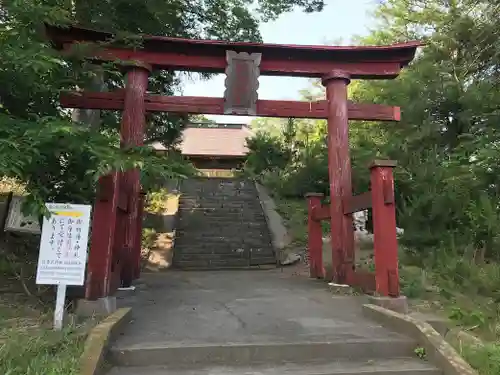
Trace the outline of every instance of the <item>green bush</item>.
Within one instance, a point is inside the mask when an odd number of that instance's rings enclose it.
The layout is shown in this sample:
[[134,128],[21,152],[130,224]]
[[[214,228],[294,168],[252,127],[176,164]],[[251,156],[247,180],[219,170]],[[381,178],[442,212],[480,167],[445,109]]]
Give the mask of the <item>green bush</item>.
[[277,138],[273,137],[266,133],[256,133],[258,134],[254,137],[247,139],[247,145],[249,152],[246,163],[245,168],[248,172],[255,176],[259,176],[276,168],[284,168],[290,160],[291,155],[289,151],[281,141]]
[[484,346],[466,346],[462,348],[462,354],[466,360],[470,363],[471,366],[478,370],[480,375],[496,375],[500,374],[500,345],[496,343],[491,343]]

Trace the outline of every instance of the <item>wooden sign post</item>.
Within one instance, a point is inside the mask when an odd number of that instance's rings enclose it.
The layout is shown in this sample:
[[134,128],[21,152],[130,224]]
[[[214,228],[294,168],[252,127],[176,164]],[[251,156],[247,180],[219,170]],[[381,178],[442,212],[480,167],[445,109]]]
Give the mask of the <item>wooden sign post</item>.
[[46,205],[51,214],[49,218],[44,218],[43,222],[39,256],[36,279],[36,283],[40,285],[57,285],[57,293],[54,317],[54,329],[59,330],[63,327],[64,308],[67,286],[84,286],[87,255],[87,248],[90,224],[91,206],[86,205],[48,203]]

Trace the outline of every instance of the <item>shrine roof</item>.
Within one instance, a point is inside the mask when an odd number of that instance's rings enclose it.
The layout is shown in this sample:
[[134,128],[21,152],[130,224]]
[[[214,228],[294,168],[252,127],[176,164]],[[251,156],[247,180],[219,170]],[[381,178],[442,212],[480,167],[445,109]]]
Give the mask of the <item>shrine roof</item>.
[[[186,156],[192,156],[233,157],[243,157],[248,153],[248,149],[246,145],[246,139],[254,134],[245,124],[239,124],[189,123],[183,131],[180,147],[181,153]],[[158,151],[162,151],[166,149],[159,143],[154,143],[153,148]]]
[[[342,46],[275,44],[244,42],[231,42],[215,40],[208,40],[188,39],[159,36],[142,35],[142,47],[138,50],[156,53],[174,53],[190,56],[201,56],[218,58],[225,57],[227,50],[232,50],[237,52],[260,53],[267,59],[314,61],[330,61],[349,62],[353,63],[360,62],[371,63],[396,62],[402,67],[406,66],[414,57],[416,50],[423,43],[416,41],[380,46]],[[63,49],[65,44],[70,44],[76,42],[101,42],[108,41],[116,36],[112,33],[93,30],[76,26],[62,27],[46,25],[46,34],[56,48]]]

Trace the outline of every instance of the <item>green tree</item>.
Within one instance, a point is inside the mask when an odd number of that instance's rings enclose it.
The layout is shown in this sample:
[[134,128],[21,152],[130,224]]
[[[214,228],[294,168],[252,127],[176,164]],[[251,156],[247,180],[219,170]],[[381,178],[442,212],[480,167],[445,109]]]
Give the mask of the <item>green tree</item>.
[[[436,250],[443,246],[454,247],[459,251],[466,251],[470,248],[491,257],[498,257],[500,225],[498,162],[500,157],[499,110],[499,66],[500,47],[496,31],[500,25],[500,6],[498,1],[474,0],[387,0],[380,2],[374,13],[376,25],[368,37],[356,39],[361,44],[387,44],[421,39],[426,45],[418,51],[415,61],[403,71],[398,79],[391,81],[353,81],[348,88],[352,101],[396,105],[402,108],[402,122],[388,123],[350,121],[350,141],[353,170],[353,184],[355,192],[366,191],[369,186],[368,162],[377,157],[395,159],[400,164],[395,173],[399,225],[405,228],[404,241],[420,255],[440,254]],[[298,120],[296,124],[295,142],[304,150],[311,150],[312,156],[305,152],[300,153],[278,174],[281,191],[302,193],[298,186],[322,187],[319,181],[327,181],[325,136],[326,132],[324,121],[308,121]],[[324,98],[324,90],[316,80],[309,89],[302,92],[303,99],[309,101]],[[308,160],[316,163],[314,169]]]
[[[124,169],[134,165],[143,169],[143,177],[159,174],[178,175],[187,171],[173,153],[161,162],[149,149],[119,150],[117,131],[120,121],[120,114],[116,112],[91,113],[85,110],[72,118],[92,125],[81,127],[72,126],[70,112],[60,108],[58,97],[61,91],[79,88],[112,90],[124,86],[123,78],[114,65],[95,66],[83,60],[77,55],[64,58],[50,48],[43,34],[43,23],[62,25],[77,23],[83,26],[115,32],[117,37],[133,45],[136,41],[135,35],[144,33],[179,37],[259,41],[258,22],[275,18],[280,14],[297,6],[309,12],[322,10],[323,2],[316,0],[259,1],[256,11],[250,11],[253,2],[237,0],[185,2],[181,1],[141,0],[29,0],[23,1],[5,0],[0,7],[0,104],[0,130],[2,134],[0,174],[17,178],[28,186],[28,191],[37,203],[50,199],[88,200],[93,193],[96,178],[113,168]],[[167,145],[173,144],[179,135],[186,118],[165,114],[148,115],[147,141],[159,141]],[[180,83],[180,76],[170,72],[154,72],[148,88],[158,94],[173,94]]]
[[270,136],[275,137],[280,137],[283,129],[285,125],[285,120],[278,118],[255,118],[250,122],[249,126],[252,131],[257,134],[260,133],[264,133]]
[[397,80],[389,82],[361,82],[351,90],[353,98],[360,101],[400,105],[404,111],[400,124],[372,124],[368,127],[363,123],[356,122],[351,125],[354,160],[366,158],[368,148],[373,156],[382,156],[398,160],[400,166],[396,171],[396,185],[400,210],[399,217],[400,225],[406,229],[405,239],[409,245],[427,253],[436,253],[433,249],[442,244],[470,244],[473,249],[484,249],[489,256],[495,256],[496,234],[500,228],[498,205],[498,180],[495,174],[499,135],[497,130],[499,97],[497,93],[499,46],[495,30],[499,27],[498,3],[487,1],[446,1],[387,0],[381,3],[374,15],[380,23],[370,36],[359,41],[369,44],[384,44],[418,39],[425,42],[415,61]]

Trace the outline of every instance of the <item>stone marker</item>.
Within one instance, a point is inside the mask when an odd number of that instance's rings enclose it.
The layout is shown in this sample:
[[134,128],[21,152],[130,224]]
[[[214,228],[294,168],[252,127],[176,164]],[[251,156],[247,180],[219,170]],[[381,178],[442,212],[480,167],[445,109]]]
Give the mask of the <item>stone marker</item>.
[[41,230],[38,218],[36,216],[30,215],[27,216],[22,213],[22,206],[24,202],[25,198],[18,196],[13,196],[9,205],[7,218],[4,229],[7,232],[17,232],[35,234],[40,234]]

